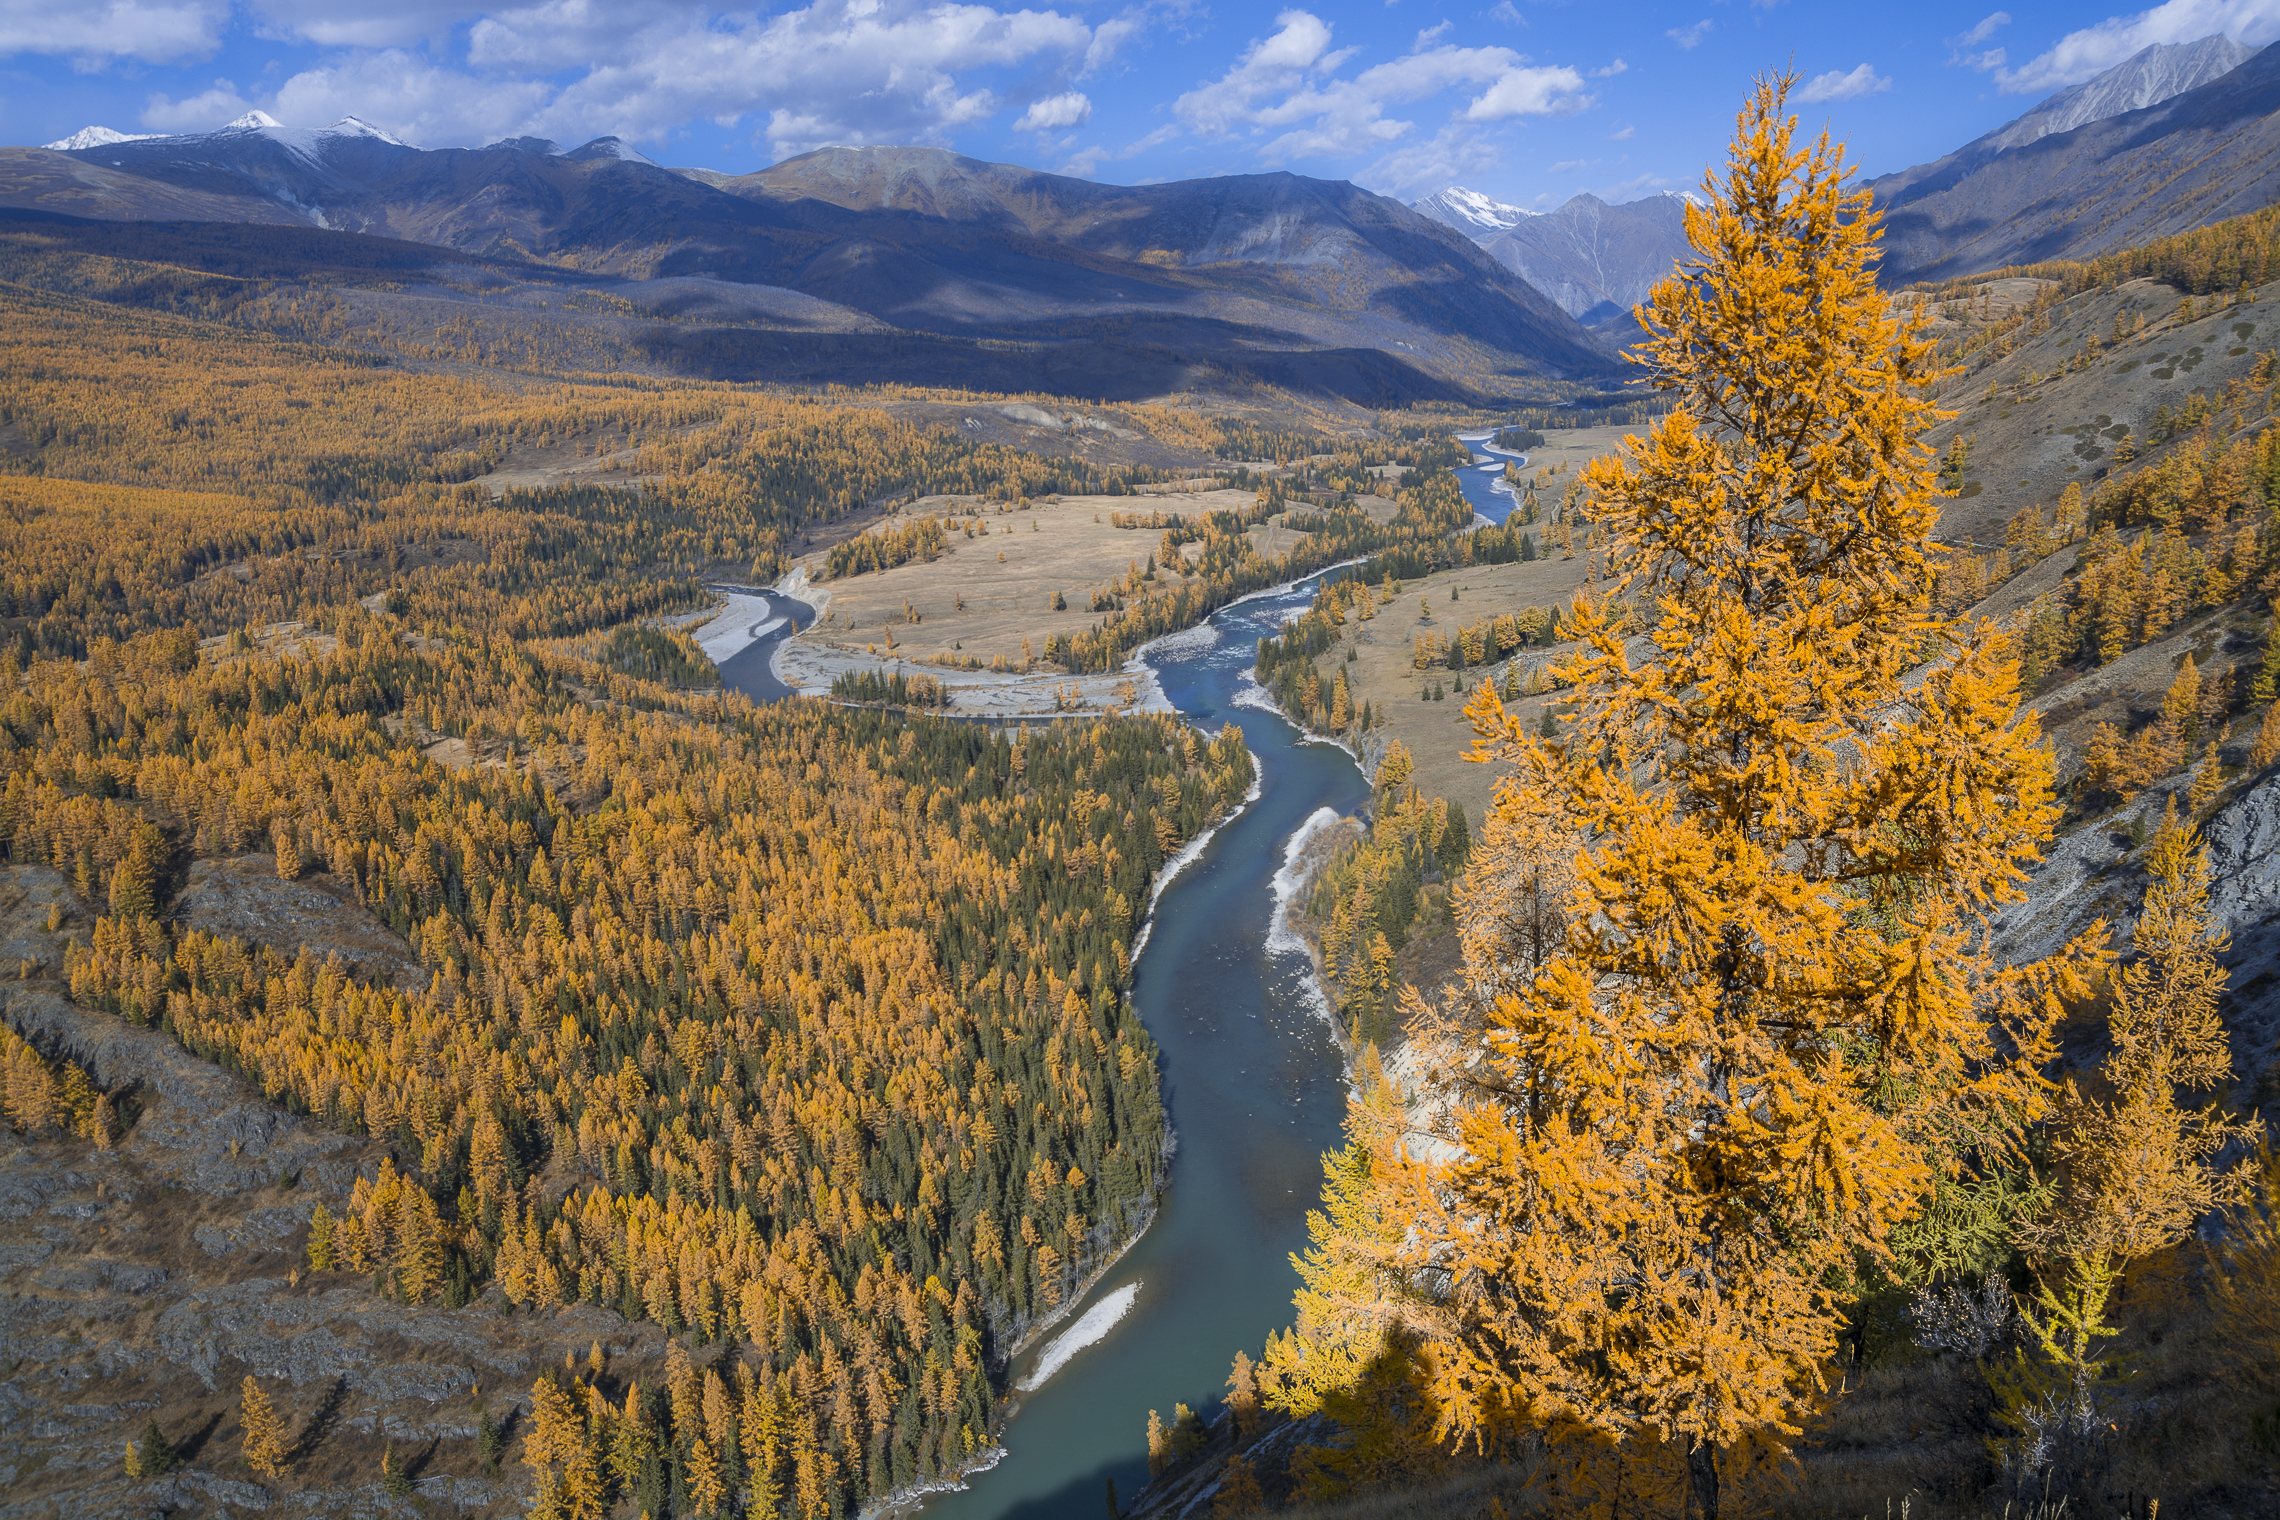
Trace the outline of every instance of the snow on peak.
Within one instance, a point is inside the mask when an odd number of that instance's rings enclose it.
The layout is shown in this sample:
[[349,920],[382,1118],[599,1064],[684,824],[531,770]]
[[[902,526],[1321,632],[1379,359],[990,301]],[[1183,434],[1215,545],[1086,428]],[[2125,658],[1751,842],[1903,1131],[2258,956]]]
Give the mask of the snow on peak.
[[69,137],[45,144],[45,148],[52,151],[81,151],[127,142],[147,140],[155,134],[125,134],[105,126],[90,125]]
[[333,142],[346,138],[359,139],[408,148],[409,144],[355,116],[345,116],[328,126],[317,128],[288,127],[262,111],[254,110],[225,125],[216,135],[236,131],[256,133],[313,166],[321,167]]
[[354,136],[365,137],[396,146],[411,146],[387,132],[352,115],[348,115],[321,131],[325,135]]
[[1451,186],[1413,204],[1413,209],[1469,234],[1508,230],[1527,218],[1540,214],[1519,206],[1497,201],[1481,193],[1457,186]]
[[2228,73],[2259,51],[2219,33],[2188,43],[2150,45],[2115,67],[2051,96],[1985,139],[1997,151],[2022,147],[2041,138],[2156,105]]
[[588,161],[611,159],[654,166],[654,162],[612,134],[594,139],[566,156],[575,161]]

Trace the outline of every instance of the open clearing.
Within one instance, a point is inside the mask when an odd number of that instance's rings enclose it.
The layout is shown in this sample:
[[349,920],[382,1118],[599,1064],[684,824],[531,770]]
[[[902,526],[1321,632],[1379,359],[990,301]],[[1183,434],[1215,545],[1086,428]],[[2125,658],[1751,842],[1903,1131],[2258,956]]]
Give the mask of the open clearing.
[[[817,622],[797,642],[811,647],[946,664],[976,659],[1019,667],[1025,642],[1038,655],[1054,634],[1087,630],[1108,614],[1090,610],[1094,594],[1148,563],[1164,537],[1162,527],[1115,527],[1114,514],[1146,520],[1152,512],[1196,518],[1214,510],[1246,510],[1256,501],[1248,489],[1041,499],[1021,507],[969,497],[927,496],[869,529],[888,535],[919,518],[947,515],[976,529],[950,528],[941,557],[831,580],[813,580],[802,594],[821,609]],[[1250,530],[1262,554],[1284,553],[1304,536],[1276,521]],[[823,555],[804,561],[813,577],[823,573]]]
[[[1452,639],[1460,628],[1527,608],[1564,606],[1585,577],[1586,562],[1580,548],[1574,559],[1550,559],[1520,564],[1465,567],[1402,583],[1400,595],[1368,621],[1349,621],[1339,644],[1315,660],[1318,671],[1330,676],[1343,667],[1357,704],[1368,701],[1381,722],[1366,735],[1373,745],[1399,739],[1416,761],[1415,783],[1427,794],[1461,802],[1476,830],[1492,795],[1498,768],[1464,761],[1474,736],[1463,716],[1464,695],[1489,671],[1502,678],[1504,663],[1470,669],[1455,677],[1444,666],[1421,672],[1414,665],[1415,638],[1429,633]],[[1513,656],[1525,670],[1556,655],[1556,648],[1529,646]],[[1522,699],[1516,707],[1533,718],[1543,699]],[[1448,695],[1441,701],[1422,700],[1437,681]],[[1354,662],[1341,665],[1349,648]]]

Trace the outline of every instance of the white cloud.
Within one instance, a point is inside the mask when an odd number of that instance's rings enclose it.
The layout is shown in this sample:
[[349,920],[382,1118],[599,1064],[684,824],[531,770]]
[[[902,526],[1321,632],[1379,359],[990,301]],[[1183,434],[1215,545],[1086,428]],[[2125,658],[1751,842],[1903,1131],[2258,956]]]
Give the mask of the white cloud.
[[877,0],[819,0],[813,5],[733,28],[702,26],[652,41],[624,63],[598,67],[563,91],[542,117],[559,139],[593,128],[643,140],[658,139],[695,115],[731,122],[764,105],[771,108],[767,134],[774,151],[787,155],[830,143],[904,142],[929,139],[987,116],[999,107],[994,92],[961,84],[960,74],[983,67],[1078,62],[1093,39],[1084,22],[1052,11],[1000,11],[979,3],[891,8]]
[[1998,10],[1984,18],[1968,31],[1949,41],[1952,46],[1966,47],[1976,45],[1987,40],[1997,30],[2012,20],[2008,13]]
[[440,35],[480,14],[480,8],[455,0],[394,0],[388,5],[309,4],[302,0],[255,0],[249,8],[261,16],[257,34],[274,39],[306,42],[329,48],[385,48]]
[[353,114],[406,142],[431,146],[480,143],[536,129],[552,87],[536,81],[488,80],[434,66],[399,49],[349,55],[336,63],[292,74],[272,94],[250,99],[228,80],[217,80],[210,90],[178,100],[154,94],[140,116],[141,123],[152,130],[174,132],[210,130],[257,107],[289,126],[324,125]]
[[1469,121],[1498,121],[1524,115],[1571,114],[1589,107],[1591,97],[1581,93],[1585,82],[1573,68],[1564,67],[1508,68],[1485,93],[1474,99],[1463,114]]
[[[1079,177],[1091,177],[1103,162],[1128,160],[1178,137],[1181,129],[1175,125],[1165,124],[1121,148],[1112,150],[1098,145],[1074,152],[1056,172]],[[1154,184],[1160,180],[1141,181]]]
[[1990,14],[1968,30],[1945,40],[1951,51],[1947,64],[1952,67],[1967,67],[1980,72],[1989,72],[2002,67],[2006,60],[2006,50],[2000,47],[1974,51],[1978,44],[1985,42],[2000,28],[2010,23],[2012,19],[2007,12],[1997,11]]
[[1403,200],[1490,173],[1501,166],[1501,156],[1486,132],[1452,123],[1427,141],[1409,144],[1389,152],[1356,177],[1358,182]]
[[1617,57],[1608,66],[1592,71],[1593,77],[1604,78],[1617,76],[1627,71],[1627,65],[1623,59]]
[[2115,17],[2064,36],[2057,45],[2017,69],[1997,72],[1998,87],[2005,93],[2032,95],[2086,80],[2151,45],[2192,42],[2220,33],[2246,44],[2261,45],[2280,38],[2280,0],[2169,0],[2165,3],[2130,17]]
[[225,2],[145,3],[141,0],[116,0],[90,7],[61,6],[29,0],[0,0],[0,54],[27,53],[73,57],[85,68],[114,59],[131,59],[147,63],[165,63],[209,56],[218,48],[230,8]]
[[1033,103],[1015,124],[1016,130],[1041,132],[1067,129],[1082,125],[1091,119],[1093,108],[1091,100],[1082,92],[1070,91],[1040,99]]
[[1528,24],[1525,18],[1509,0],[1498,0],[1498,3],[1488,12],[1490,19],[1524,27]]
[[1889,78],[1878,76],[1871,65],[1865,62],[1850,72],[1832,71],[1818,76],[1807,82],[1797,95],[1801,103],[1825,102],[1852,99],[1875,93],[1890,91],[1892,82]]
[[1652,193],[1670,188],[1676,181],[1649,172],[1630,179],[1592,191],[1600,199],[1610,204],[1618,204],[1642,198]]
[[482,143],[528,132],[565,138],[570,146],[616,129],[605,125],[593,131],[562,130],[561,122],[548,129],[539,126],[553,88],[543,82],[481,79],[457,70],[436,67],[415,54],[393,49],[349,55],[334,63],[301,72],[287,79],[262,105],[269,113],[290,126],[320,125],[353,114],[407,142],[431,146]]
[[210,131],[254,108],[228,79],[217,79],[209,90],[177,101],[162,94],[151,95],[140,117],[140,124],[156,132],[169,133]]
[[1577,159],[1557,162],[1550,166],[1548,173],[1558,174],[1595,166],[1598,161]]
[[[1485,122],[1580,109],[1588,104],[1581,76],[1569,67],[1529,67],[1527,58],[1504,47],[1424,46],[1344,80],[1334,76],[1353,50],[1330,51],[1331,28],[1308,12],[1286,10],[1277,17],[1278,32],[1253,42],[1223,77],[1177,98],[1173,113],[1189,131],[1207,138],[1280,132],[1261,146],[1260,157],[1268,163],[1355,153],[1405,137],[1416,124],[1386,116],[1388,108],[1412,104],[1460,87],[1483,87],[1460,114],[1465,121]],[[1421,45],[1439,35],[1437,31],[1419,35]]]
[[[754,118],[778,157],[824,145],[935,140],[1002,110],[1000,95],[972,75],[981,70],[1026,68],[1044,94],[1023,118],[1026,131],[1082,125],[1090,102],[1067,83],[1084,69],[1105,63],[1143,28],[1144,9],[1129,10],[1097,28],[1056,10],[921,0],[821,0],[777,14],[720,16],[668,8],[658,0],[609,7],[600,0],[540,0],[540,4],[486,14],[469,30],[466,67],[437,64],[428,53],[392,48],[348,48],[284,80],[266,99],[243,101],[223,86],[183,100],[153,97],[144,123],[170,129],[213,126],[252,103],[293,125],[315,125],[353,113],[403,138],[433,146],[474,144],[528,132],[573,144],[604,134],[658,144],[697,117],[727,126]],[[411,15],[423,27],[434,19],[415,2]]]
[[[606,133],[656,143],[695,117],[728,124],[765,111],[766,131],[778,154],[832,142],[926,140],[999,110],[998,96],[959,77],[975,69],[1028,65],[1051,80],[1105,64],[1143,28],[1142,11],[1130,10],[1096,28],[1052,10],[1001,10],[985,4],[924,4],[922,0],[824,0],[771,16],[708,17],[648,0],[616,7],[593,0],[553,0],[485,14],[468,30],[467,70],[439,67],[420,54],[352,44],[428,33],[451,18],[416,2],[406,9],[372,8],[336,21],[276,5],[272,19],[308,40],[352,45],[320,66],[292,76],[261,104],[284,121],[312,125],[352,112],[408,139],[442,147],[529,131],[573,143]],[[169,129],[217,125],[237,102],[211,91],[181,101],[154,96],[144,122]],[[566,86],[535,77],[567,71],[576,75]]]
[[1182,94],[1174,103],[1174,113],[1190,130],[1205,136],[1225,135],[1248,123],[1265,99],[1297,91],[1327,52],[1332,35],[1329,26],[1308,12],[1289,10],[1277,16],[1278,31],[1270,37],[1253,41],[1235,64],[1219,81]]
[[1088,45],[1080,75],[1091,75],[1110,63],[1126,44],[1145,30],[1145,20],[1138,12],[1128,11],[1122,15],[1103,22],[1093,29],[1092,39]]
[[1636,136],[1636,125],[1625,126],[1615,133],[1609,134],[1607,141],[1630,141]]
[[1664,34],[1682,49],[1691,50],[1704,40],[1713,28],[1713,22],[1707,17],[1687,27],[1670,29]]

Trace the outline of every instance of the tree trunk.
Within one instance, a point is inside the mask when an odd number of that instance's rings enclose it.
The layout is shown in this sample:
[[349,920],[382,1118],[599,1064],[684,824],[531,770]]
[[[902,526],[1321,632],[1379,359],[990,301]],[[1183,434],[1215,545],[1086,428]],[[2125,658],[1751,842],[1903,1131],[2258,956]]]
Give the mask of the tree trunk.
[[1687,1459],[1688,1511],[1691,1520],[1719,1520],[1719,1491],[1715,1446],[1699,1437],[1690,1448]]

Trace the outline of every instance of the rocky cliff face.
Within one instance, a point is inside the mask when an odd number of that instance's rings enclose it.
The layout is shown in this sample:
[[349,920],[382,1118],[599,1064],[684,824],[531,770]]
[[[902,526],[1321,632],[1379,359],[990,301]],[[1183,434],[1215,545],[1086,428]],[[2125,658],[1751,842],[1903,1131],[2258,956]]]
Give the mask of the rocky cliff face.
[[[486,1466],[476,1446],[483,1419],[513,1431],[537,1370],[602,1344],[622,1399],[624,1380],[661,1364],[663,1337],[588,1305],[547,1317],[505,1314],[495,1292],[458,1309],[397,1304],[348,1274],[303,1271],[308,1216],[317,1203],[342,1206],[356,1171],[377,1166],[376,1149],[283,1112],[241,1079],[191,1055],[165,1034],[69,1004],[58,980],[66,941],[91,921],[59,872],[21,864],[0,869],[0,962],[23,974],[0,985],[0,1016],[49,1056],[69,1056],[107,1090],[123,1090],[133,1127],[110,1151],[79,1140],[27,1140],[0,1124],[0,1370],[0,1515],[132,1520],[171,1513],[402,1519],[519,1507],[527,1498],[521,1469]],[[262,1379],[284,1418],[293,1459],[285,1479],[262,1481],[241,1462],[237,1432],[238,1384],[249,1372]],[[324,911],[325,893],[284,903],[314,947],[387,952],[365,925]],[[127,1478],[121,1452],[154,1419],[185,1460],[178,1472],[148,1481]],[[390,1495],[379,1480],[389,1448],[414,1481],[410,1496]],[[205,899],[199,911],[274,914],[278,902],[248,904],[244,891],[231,905]],[[43,925],[58,903],[67,915],[56,932]]]

